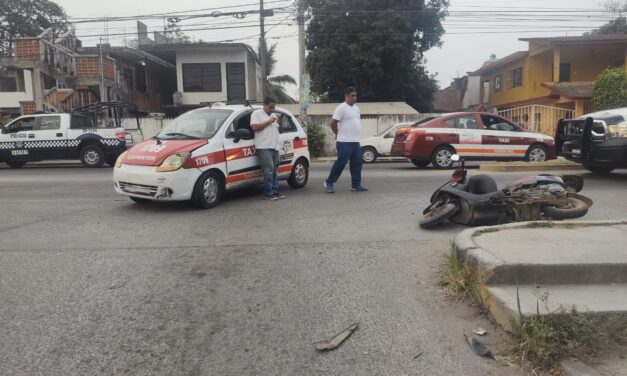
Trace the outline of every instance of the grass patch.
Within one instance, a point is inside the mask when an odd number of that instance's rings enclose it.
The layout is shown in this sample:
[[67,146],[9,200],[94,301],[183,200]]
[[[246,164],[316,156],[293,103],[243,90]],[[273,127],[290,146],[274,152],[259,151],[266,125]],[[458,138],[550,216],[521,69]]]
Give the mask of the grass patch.
[[463,301],[471,299],[480,304],[482,300],[479,290],[480,282],[480,273],[477,268],[462,260],[457,256],[457,252],[454,251],[445,258],[445,262],[440,271],[439,284],[442,288],[445,294]]
[[540,302],[548,309],[549,292],[538,295],[536,314],[523,317],[520,302],[521,297],[517,296],[518,311],[518,320],[513,322],[513,334],[516,344],[509,351],[509,355],[519,362],[530,362],[533,368],[542,371],[554,371],[558,366],[560,361],[566,358],[573,357],[586,359],[596,356],[601,349],[616,345],[624,345],[627,341],[627,316],[620,314],[593,314],[577,311],[576,307],[568,308],[562,307],[545,315],[540,315]]
[[519,362],[530,362],[533,367],[545,370],[551,370],[558,366],[559,362],[567,357],[591,358],[598,354],[599,349],[605,348],[616,345],[624,345],[627,340],[627,317],[618,315],[593,315],[573,309],[569,310],[563,309],[558,312],[548,315],[533,315],[529,317],[524,317],[515,325],[513,334],[516,345],[510,349],[509,355]]

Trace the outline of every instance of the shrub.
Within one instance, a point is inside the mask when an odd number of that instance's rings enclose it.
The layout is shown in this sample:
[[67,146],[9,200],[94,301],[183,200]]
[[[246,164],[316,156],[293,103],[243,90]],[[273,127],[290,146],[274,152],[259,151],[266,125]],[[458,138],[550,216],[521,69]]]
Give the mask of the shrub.
[[592,105],[594,111],[600,111],[614,108],[627,107],[627,74],[623,66],[619,68],[609,68],[599,75],[595,84],[593,92]]

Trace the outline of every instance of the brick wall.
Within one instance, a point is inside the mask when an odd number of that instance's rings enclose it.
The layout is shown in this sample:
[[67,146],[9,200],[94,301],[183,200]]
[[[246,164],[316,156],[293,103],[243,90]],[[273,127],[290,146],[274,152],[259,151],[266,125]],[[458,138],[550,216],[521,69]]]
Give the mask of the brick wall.
[[20,103],[21,113],[22,115],[26,115],[33,114],[36,112],[36,105],[34,101],[21,101]]
[[75,59],[76,70],[76,74],[78,78],[96,77],[100,77],[100,71],[99,58],[96,56],[80,56]]
[[[76,73],[77,77],[81,78],[96,77],[100,77],[100,64],[98,56],[80,56],[75,59],[76,69]],[[115,62],[116,61],[112,59],[107,57],[103,59],[103,74],[106,79],[114,80],[115,76],[114,70]]]
[[40,45],[40,39],[35,39],[26,38],[22,39],[17,39],[14,41],[15,47],[16,55],[18,59],[28,59],[30,60],[35,59],[39,59],[41,54]]
[[103,61],[103,73],[105,78],[112,80],[116,79],[115,78],[114,68],[115,64],[115,60],[114,60],[110,58],[104,58]]

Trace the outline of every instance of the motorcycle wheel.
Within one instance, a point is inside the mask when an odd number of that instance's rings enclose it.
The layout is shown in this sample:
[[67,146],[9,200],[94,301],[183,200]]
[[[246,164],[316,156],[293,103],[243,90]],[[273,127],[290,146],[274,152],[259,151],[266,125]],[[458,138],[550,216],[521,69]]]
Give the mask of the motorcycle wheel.
[[583,201],[577,198],[573,197],[567,197],[568,202],[566,205],[558,206],[543,206],[541,209],[545,216],[551,219],[561,220],[566,219],[572,219],[581,217],[585,215],[588,211],[588,205]]
[[441,224],[449,218],[453,216],[457,211],[457,207],[454,203],[441,200],[433,204],[429,209],[423,216],[419,221],[419,226],[424,229],[430,229],[435,227]]

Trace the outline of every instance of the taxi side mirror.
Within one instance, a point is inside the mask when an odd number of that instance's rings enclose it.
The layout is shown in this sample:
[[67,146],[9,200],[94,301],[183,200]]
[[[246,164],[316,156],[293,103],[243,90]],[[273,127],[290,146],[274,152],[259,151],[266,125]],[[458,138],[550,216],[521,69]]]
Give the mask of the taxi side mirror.
[[233,134],[234,140],[232,140],[236,143],[240,141],[241,140],[249,140],[253,138],[251,133],[250,130],[246,129],[237,129]]

